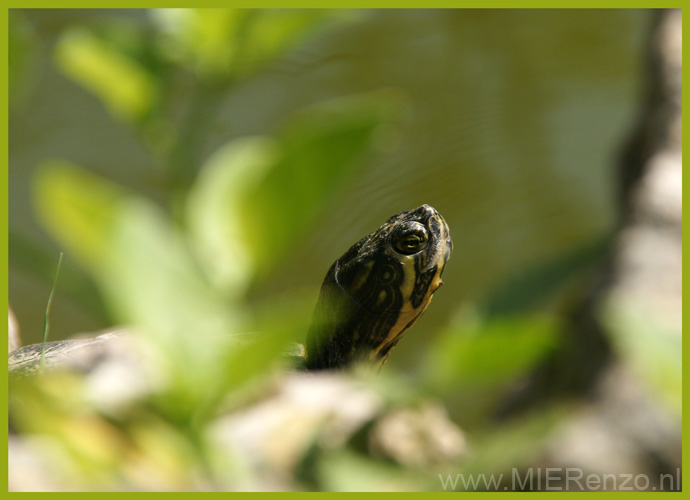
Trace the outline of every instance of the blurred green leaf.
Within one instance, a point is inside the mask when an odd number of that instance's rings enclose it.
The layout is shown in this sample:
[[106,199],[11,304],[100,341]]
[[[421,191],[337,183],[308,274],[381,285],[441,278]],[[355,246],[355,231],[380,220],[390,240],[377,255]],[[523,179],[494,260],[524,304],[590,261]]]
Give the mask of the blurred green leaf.
[[392,96],[384,92],[328,102],[301,112],[282,128],[275,141],[263,138],[242,138],[227,144],[210,159],[199,174],[199,180],[190,192],[188,206],[188,222],[195,244],[212,279],[228,291],[241,291],[251,276],[267,274],[303,236],[305,231],[323,209],[335,196],[358,167],[358,162],[374,143],[377,133],[395,108]]
[[58,474],[85,489],[93,488],[105,484],[111,479],[110,474],[119,461],[124,445],[122,432],[111,423],[101,419],[93,407],[85,401],[84,379],[72,373],[56,373],[49,377],[17,379],[10,382],[9,405],[12,410],[11,418],[13,427],[43,440],[43,446],[49,445],[53,451],[59,450],[59,459],[50,467]]
[[[132,326],[151,343],[150,361],[167,384],[163,392],[153,396],[152,404],[173,421],[183,425],[202,423],[213,416],[217,405],[228,392],[258,376],[270,373],[268,369],[285,352],[289,341],[302,338],[308,324],[313,303],[298,297],[267,303],[251,317],[248,308],[221,292],[208,281],[188,243],[188,237],[172,225],[169,219],[154,205],[70,164],[54,162],[43,166],[36,180],[37,206],[49,229],[66,247],[80,257],[96,279],[116,322]],[[247,154],[234,158],[241,163],[233,170],[238,186],[249,181],[256,171],[252,154],[271,143],[261,140],[248,140],[244,145]]]
[[34,200],[38,213],[45,227],[49,228],[60,242],[70,249],[90,270],[94,275],[104,264],[111,235],[114,230],[116,210],[126,201],[126,193],[122,188],[65,161],[52,161],[42,165],[36,173],[34,187]]
[[[109,246],[108,260],[102,271],[103,278],[102,287],[107,293],[111,304],[121,320],[140,325],[156,335],[156,340],[169,348],[170,353],[183,357],[175,360],[192,371],[215,357],[215,336],[237,331],[240,317],[231,317],[232,308],[208,284],[199,270],[182,237],[159,210],[143,200],[132,199],[117,214],[117,224]],[[196,377],[190,372],[191,381]]]
[[254,273],[255,265],[254,258],[240,219],[242,194],[255,188],[275,165],[280,150],[276,143],[266,138],[255,137],[238,139],[225,145],[210,158],[201,170],[188,195],[187,201],[188,225],[192,243],[211,280],[228,293],[235,296],[242,291]]
[[210,78],[246,77],[282,53],[286,52],[326,19],[336,17],[331,9],[307,10],[234,9],[221,8],[217,9],[156,9],[151,12],[162,33],[160,43],[162,52],[176,62],[189,65],[203,77]]
[[680,416],[682,412],[682,332],[672,326],[673,321],[665,321],[657,312],[647,311],[644,304],[640,304],[630,297],[626,297],[624,293],[618,292],[605,300],[601,312],[603,321],[611,335],[614,346],[620,357],[646,384],[659,401]]
[[527,309],[532,308],[551,297],[569,279],[582,276],[588,269],[592,269],[595,264],[601,262],[610,247],[611,239],[608,235],[574,248],[546,262],[539,262],[502,283],[490,293],[483,308],[487,316],[516,314]]
[[159,41],[162,53],[175,62],[190,65],[200,74],[209,76],[226,72],[232,53],[237,49],[234,39],[244,16],[245,11],[234,9],[176,9],[155,9],[151,11],[152,18],[157,24],[161,32]]
[[427,391],[443,397],[457,421],[466,429],[477,431],[485,427],[505,400],[506,395],[515,390],[536,365],[558,345],[561,328],[559,321],[553,316],[531,314],[494,317],[484,317],[466,305],[451,324],[441,332],[430,347],[420,366],[420,376]]
[[180,429],[141,406],[137,408],[123,420],[104,418],[89,396],[89,381],[80,374],[67,372],[52,372],[51,376],[14,379],[10,381],[9,403],[13,428],[29,435],[49,451],[45,458],[58,457],[49,469],[72,487],[81,490],[121,488],[123,479],[151,490],[185,488],[191,483],[194,472],[190,466],[198,460],[197,452]]
[[236,72],[241,76],[245,76],[255,71],[268,61],[289,50],[298,42],[302,40],[316,27],[328,19],[343,19],[343,11],[328,9],[266,9],[259,11],[254,11],[247,16],[247,25],[244,43],[241,47],[245,50],[237,51]]
[[317,473],[321,491],[349,492],[376,491],[420,491],[426,486],[425,479],[422,475],[408,469],[404,469],[383,461],[373,459],[367,456],[358,454],[346,448],[330,453],[325,453],[319,460]]
[[198,387],[209,387],[222,373],[222,360],[233,342],[230,333],[237,332],[242,319],[240,314],[210,287],[199,270],[182,237],[159,210],[150,203],[123,192],[109,183],[73,166],[62,164],[44,166],[37,178],[38,209],[55,237],[85,262],[95,277],[117,322],[132,325],[148,334],[161,354],[162,370],[168,374],[179,397],[176,402],[179,408],[192,412],[201,395]]
[[[518,488],[519,484],[511,483],[511,479],[518,469],[530,467],[542,456],[552,437],[562,423],[573,411],[573,407],[561,404],[538,409],[519,418],[509,421],[498,427],[493,427],[487,432],[474,434],[473,451],[458,467],[451,476],[455,478],[457,474],[462,474],[466,479],[465,484],[469,487],[464,487],[462,480],[457,483],[456,491],[479,491],[490,489],[484,479],[488,481],[493,473],[495,480],[503,473],[503,478],[499,490],[504,487]],[[475,479],[476,488],[471,487],[471,478]],[[525,477],[524,471],[520,471],[520,479]],[[437,482],[437,488],[442,490],[442,484]]]
[[557,343],[559,323],[552,317],[540,315],[510,316],[484,320],[464,314],[455,324],[443,332],[433,345],[425,363],[433,384],[439,387],[450,387],[498,385],[509,382],[526,373]]
[[114,116],[129,120],[141,119],[151,108],[155,100],[157,89],[155,78],[138,62],[121,51],[117,50],[90,31],[84,28],[74,28],[63,33],[56,48],[55,57],[58,67],[68,76],[91,91],[100,98]]
[[256,256],[257,272],[261,275],[266,274],[286,252],[302,238],[306,229],[334,198],[358,169],[365,153],[374,146],[377,135],[390,121],[399,104],[394,94],[379,92],[334,100],[306,109],[292,117],[277,135],[282,152],[276,163],[259,185],[243,193],[239,207],[243,227],[252,252]]
[[292,341],[301,341],[304,337],[310,322],[313,308],[313,297],[311,295],[304,297],[292,297],[266,301],[259,310],[254,313],[255,318],[252,323],[257,333],[251,342],[245,342],[228,352],[226,358],[223,362],[224,372],[222,380],[226,387],[234,387],[239,386],[260,372],[265,372],[267,367],[279,360],[284,365],[288,362],[283,356],[287,351]]

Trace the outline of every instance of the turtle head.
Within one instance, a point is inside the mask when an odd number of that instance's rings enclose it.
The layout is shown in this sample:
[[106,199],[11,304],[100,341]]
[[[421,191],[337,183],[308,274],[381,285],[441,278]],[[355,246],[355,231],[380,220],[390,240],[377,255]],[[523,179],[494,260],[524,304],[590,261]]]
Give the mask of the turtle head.
[[314,369],[342,367],[361,360],[380,367],[404,333],[425,312],[434,292],[442,285],[441,276],[453,248],[447,224],[441,215],[429,205],[423,205],[417,209],[400,212],[392,216],[379,228],[356,243],[331,266],[323,283],[313,322],[307,337],[307,368]]

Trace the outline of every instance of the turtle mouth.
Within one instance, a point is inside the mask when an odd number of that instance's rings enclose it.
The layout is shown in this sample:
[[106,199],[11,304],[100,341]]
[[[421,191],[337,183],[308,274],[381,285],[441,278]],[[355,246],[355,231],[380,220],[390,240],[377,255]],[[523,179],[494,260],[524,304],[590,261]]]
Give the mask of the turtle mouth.
[[437,282],[433,283],[432,284],[431,294],[435,293],[444,283],[440,278]]

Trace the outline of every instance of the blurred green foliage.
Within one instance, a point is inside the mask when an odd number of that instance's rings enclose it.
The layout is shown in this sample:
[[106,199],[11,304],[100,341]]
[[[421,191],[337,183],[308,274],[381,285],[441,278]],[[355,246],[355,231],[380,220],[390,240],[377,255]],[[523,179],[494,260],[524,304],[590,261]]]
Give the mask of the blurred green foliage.
[[146,115],[155,103],[156,91],[156,79],[144,67],[125,53],[117,46],[111,46],[95,34],[84,28],[76,28],[63,35],[55,52],[56,62],[63,72],[97,95],[113,114],[121,118],[134,121]]
[[[34,381],[15,381],[10,404],[17,430],[51,434],[65,449],[75,470],[63,472],[87,488],[108,482],[107,476],[124,474],[128,482],[142,480],[138,472],[118,470],[136,453],[146,450],[141,460],[168,489],[191,487],[195,470],[212,481],[214,473],[232,474],[213,461],[213,444],[206,435],[223,402],[283,365],[282,356],[289,341],[301,340],[308,326],[312,304],[299,297],[273,299],[249,306],[246,294],[250,283],[271,273],[288,249],[299,243],[314,216],[354,174],[357,164],[393,116],[392,96],[381,93],[340,99],[302,111],[272,137],[246,137],[233,140],[211,156],[168,208],[64,160],[45,162],[35,176],[35,205],[45,226],[71,255],[75,255],[97,283],[114,324],[129,325],[141,338],[160,385],[139,404],[120,413],[116,422],[109,421],[89,402],[84,379],[67,374]],[[162,26],[156,57],[194,68],[202,89],[210,85],[228,92],[241,79],[290,46],[327,15],[310,11],[272,12],[222,9],[162,11],[158,19]],[[80,26],[64,33],[55,50],[55,61],[62,71],[96,95],[114,116],[148,136],[147,123],[165,123],[164,128],[172,128],[157,103],[161,77],[132,55],[132,37],[112,37],[113,30],[95,31]],[[81,439],[73,440],[78,426]]]
[[602,317],[611,334],[612,339],[618,351],[640,379],[657,396],[659,404],[663,405],[676,415],[682,415],[682,337],[677,330],[673,319],[653,316],[640,311],[639,304],[627,298],[614,295],[606,301],[602,308]]
[[162,35],[157,41],[160,52],[174,62],[185,65],[195,71],[201,78],[215,80],[246,78],[279,55],[288,50],[318,27],[323,28],[324,22],[343,18],[346,11],[330,10],[266,10],[217,8],[219,9],[157,9],[153,14]]
[[[200,169],[199,180],[190,186],[185,222],[181,227],[156,204],[76,166],[60,162],[46,163],[36,175],[36,200],[38,211],[51,233],[85,265],[98,284],[115,324],[132,325],[155,344],[168,385],[157,399],[166,415],[178,422],[194,422],[204,428],[198,412],[212,411],[228,392],[265,371],[269,363],[283,352],[288,340],[300,340],[307,325],[301,305],[282,321],[282,328],[260,331],[257,325],[270,323],[265,317],[255,322],[243,302],[247,285],[260,271],[267,273],[278,264],[285,250],[297,243],[315,210],[327,202],[352,172],[358,158],[366,151],[383,119],[378,99],[355,98],[302,113],[284,132],[273,138],[259,137],[238,139],[225,146]],[[245,57],[257,64],[286,45],[320,17],[313,13],[295,13],[275,19],[271,12],[221,10],[221,17],[207,11],[182,11],[176,14],[182,30],[175,43],[190,45],[182,51],[201,66],[200,78],[215,78],[227,64],[235,68],[234,52],[217,55],[216,46],[244,46]],[[68,74],[94,92],[119,118],[132,119],[152,109],[153,85],[145,69],[113,47],[108,47],[85,29],[66,33],[56,50],[58,63]],[[235,42],[211,37],[227,33],[225,29],[207,31],[202,40],[185,32],[210,15],[213,23],[229,21],[238,33],[248,32],[246,40]],[[261,333],[251,347],[239,346],[231,334]],[[258,304],[263,315],[278,313]],[[222,59],[210,60],[210,53]]]
[[[521,316],[504,316],[486,319],[466,309],[461,310],[454,322],[443,332],[439,335],[439,339],[428,353],[426,370],[432,387],[449,392],[472,392],[491,394],[494,398],[501,395],[490,389],[513,383],[530,371],[544,354],[557,343],[558,323],[553,316],[543,315],[525,314]],[[473,405],[480,415],[488,413],[486,408],[479,408]]]

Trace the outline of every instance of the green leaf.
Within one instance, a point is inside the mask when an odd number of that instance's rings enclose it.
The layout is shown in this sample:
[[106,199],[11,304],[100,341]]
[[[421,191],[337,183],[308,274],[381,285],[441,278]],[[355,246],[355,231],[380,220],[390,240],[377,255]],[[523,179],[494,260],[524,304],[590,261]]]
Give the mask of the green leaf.
[[682,331],[676,322],[667,318],[652,307],[637,300],[633,293],[627,294],[616,290],[606,298],[600,312],[602,320],[611,334],[611,339],[620,358],[647,386],[648,390],[679,417],[682,411]]
[[527,372],[557,343],[558,323],[553,317],[539,315],[509,316],[484,321],[464,315],[456,323],[441,334],[433,346],[427,359],[425,365],[434,385],[442,387],[498,386],[514,380]]
[[341,492],[350,491],[420,491],[426,486],[423,474],[412,470],[407,470],[384,461],[372,459],[368,456],[355,453],[347,448],[337,451],[324,453],[320,458],[317,467],[320,490]]
[[376,137],[396,109],[396,102],[390,93],[373,93],[330,101],[302,111],[285,124],[276,138],[283,152],[273,167],[255,188],[244,192],[239,206],[243,229],[255,260],[259,276],[266,275],[305,234],[306,230],[359,169],[365,153],[375,144]]
[[262,182],[269,170],[275,167],[280,149],[276,143],[267,138],[253,137],[240,139],[230,142],[215,153],[202,168],[188,195],[187,202],[188,225],[192,243],[209,278],[220,288],[232,296],[237,296],[253,276],[255,265],[254,258],[240,218],[241,204],[245,193],[254,189]]
[[224,370],[222,362],[233,345],[232,333],[240,331],[243,318],[205,279],[181,235],[159,209],[149,202],[126,193],[108,182],[71,165],[53,163],[42,168],[37,178],[37,206],[49,229],[69,250],[82,259],[96,279],[116,322],[131,326],[151,341],[154,350],[160,353],[161,370],[179,396],[177,406],[192,414],[201,399],[209,396],[199,388],[216,387],[214,383]]
[[[562,422],[570,417],[576,409],[566,404],[560,404],[538,408],[520,418],[511,420],[500,426],[492,425],[487,431],[474,434],[472,451],[450,475],[456,480],[455,491],[479,491],[495,489],[497,483],[489,484],[492,474],[495,482],[502,473],[503,479],[500,483],[499,491],[514,490],[521,489],[517,480],[510,482],[519,472],[519,481],[524,484],[526,473],[534,464],[539,462],[553,445],[553,435],[562,429]],[[456,474],[462,474],[465,479],[458,481]],[[447,482],[447,475],[444,483],[449,487],[452,483]],[[538,480],[533,483],[539,488]],[[442,482],[436,486],[442,488]],[[452,489],[447,487],[447,492]]]
[[195,246],[211,279],[230,293],[241,293],[252,278],[268,274],[300,240],[318,215],[345,185],[356,169],[365,152],[371,147],[380,128],[390,114],[393,102],[389,94],[373,94],[329,102],[304,111],[295,116],[273,140],[255,137],[238,139],[221,148],[203,167],[188,197],[188,224]]
[[136,120],[144,116],[151,109],[157,90],[155,78],[141,65],[123,52],[117,50],[83,27],[66,30],[58,42],[55,53],[55,59],[58,66],[65,74],[98,96],[114,116],[128,120]]
[[62,161],[51,161],[41,165],[36,173],[34,185],[35,203],[39,216],[58,241],[71,250],[92,273],[96,273],[104,265],[110,239],[116,222],[115,214],[126,198],[126,194],[122,188],[88,172],[70,163]]
[[340,20],[344,19],[343,11],[324,9],[304,10],[296,9],[266,9],[258,11],[252,11],[246,18],[246,27],[242,38],[237,41],[240,48],[236,54],[236,59],[232,63],[234,72],[240,76],[245,77],[261,68],[267,62],[286,52],[292,48],[326,20]]
[[607,235],[587,242],[546,262],[539,262],[527,268],[523,272],[511,277],[490,292],[483,308],[486,316],[518,314],[527,309],[532,308],[544,302],[573,277],[580,277],[605,257],[610,247],[611,237]]
[[159,43],[161,52],[173,61],[190,66],[202,76],[212,76],[226,73],[231,56],[236,49],[234,39],[244,16],[245,11],[234,9],[177,9],[155,9],[150,11],[153,19],[160,31]]

